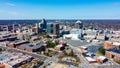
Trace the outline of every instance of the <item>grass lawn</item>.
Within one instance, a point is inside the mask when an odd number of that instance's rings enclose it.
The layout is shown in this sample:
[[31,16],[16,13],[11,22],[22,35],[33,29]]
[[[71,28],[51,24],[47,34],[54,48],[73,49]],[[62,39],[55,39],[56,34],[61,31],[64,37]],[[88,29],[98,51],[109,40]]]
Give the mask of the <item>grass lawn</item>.
[[98,55],[105,56],[105,55],[98,51],[98,52],[95,53]]

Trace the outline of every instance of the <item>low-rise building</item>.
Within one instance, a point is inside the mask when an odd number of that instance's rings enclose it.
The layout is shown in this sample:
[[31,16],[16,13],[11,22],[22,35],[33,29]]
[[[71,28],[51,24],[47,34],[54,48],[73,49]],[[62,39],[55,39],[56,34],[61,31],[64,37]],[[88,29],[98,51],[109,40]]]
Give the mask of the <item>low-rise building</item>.
[[61,45],[57,45],[55,48],[55,50],[59,50],[59,51],[64,49],[64,46],[60,44]]
[[0,41],[13,41],[17,39],[17,35],[16,37],[15,35],[10,33],[11,32],[2,31],[4,32],[0,32]]
[[113,43],[109,41],[105,41],[104,44],[103,44],[105,49],[110,49],[115,47],[115,45],[113,45]]
[[106,49],[105,56],[111,59],[118,60],[120,60],[120,43],[118,42],[111,42],[107,41],[105,42],[104,43],[104,48]]
[[46,44],[45,44],[42,42],[41,42],[37,41],[39,42],[30,43],[26,43],[16,47],[19,49],[24,50],[30,52],[35,52],[39,51],[41,47],[42,47],[46,48]]
[[[0,55],[0,59],[1,57],[0,62],[1,67],[6,68],[16,68],[22,65],[23,64],[24,64],[31,61],[33,58],[32,56],[24,55],[21,53],[14,53],[2,52]],[[2,64],[2,65],[1,66],[1,64]]]
[[97,57],[96,61],[97,59],[97,62],[103,63],[107,61],[108,59],[104,56],[101,56]]
[[7,45],[7,46],[12,48],[16,48],[16,47],[29,42],[26,41],[16,40],[17,41],[9,42]]
[[35,40],[39,40],[39,37],[37,36],[32,36],[30,40],[32,42],[37,41]]
[[81,35],[77,34],[66,34],[68,35],[63,35],[63,38],[66,39],[77,40],[81,40]]
[[118,60],[120,60],[120,50],[119,50],[116,48],[111,48],[113,49],[109,49],[105,52],[105,56],[111,59]]
[[96,63],[96,60],[90,57],[85,57],[88,62],[91,63]]

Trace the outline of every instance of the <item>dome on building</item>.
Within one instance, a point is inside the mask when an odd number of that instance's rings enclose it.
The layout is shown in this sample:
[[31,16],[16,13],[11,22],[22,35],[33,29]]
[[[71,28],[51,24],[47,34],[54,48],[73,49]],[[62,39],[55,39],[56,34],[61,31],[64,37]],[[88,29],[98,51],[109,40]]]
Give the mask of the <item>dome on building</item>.
[[79,20],[77,21],[75,22],[77,23],[83,23]]

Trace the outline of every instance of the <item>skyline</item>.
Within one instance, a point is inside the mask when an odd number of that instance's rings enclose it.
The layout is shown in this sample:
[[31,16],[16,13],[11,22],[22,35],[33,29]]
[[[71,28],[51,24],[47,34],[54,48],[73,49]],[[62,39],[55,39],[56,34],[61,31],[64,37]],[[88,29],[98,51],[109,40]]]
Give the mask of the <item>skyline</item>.
[[119,7],[120,5],[120,1],[118,0],[99,0],[101,1],[95,0],[51,0],[53,1],[49,0],[24,0],[26,1],[22,0],[1,0],[0,3],[1,3],[0,6],[0,19],[39,19],[43,18],[50,19],[119,19],[120,17],[120,9],[119,11],[120,7]]

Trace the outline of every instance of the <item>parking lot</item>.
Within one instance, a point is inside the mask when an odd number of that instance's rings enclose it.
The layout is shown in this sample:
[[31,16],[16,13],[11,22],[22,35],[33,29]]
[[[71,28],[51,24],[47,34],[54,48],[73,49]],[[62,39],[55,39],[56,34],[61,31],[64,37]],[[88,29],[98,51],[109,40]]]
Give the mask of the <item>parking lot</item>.
[[100,44],[98,45],[96,45],[88,46],[88,52],[93,53],[95,53],[99,50],[97,49],[103,46],[104,45]]

